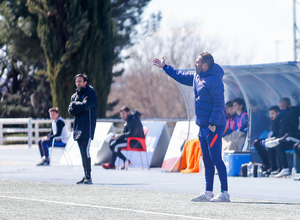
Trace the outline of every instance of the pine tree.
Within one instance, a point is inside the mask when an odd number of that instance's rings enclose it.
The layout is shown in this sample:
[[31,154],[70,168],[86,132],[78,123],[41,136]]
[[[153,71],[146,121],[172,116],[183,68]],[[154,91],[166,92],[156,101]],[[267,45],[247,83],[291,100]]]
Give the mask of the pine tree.
[[[6,101],[9,96],[18,93],[24,85],[23,80],[39,82],[45,98],[41,106],[45,108],[52,102],[48,98],[52,96],[53,106],[58,106],[64,117],[70,117],[67,110],[71,94],[75,91],[74,76],[78,73],[86,72],[89,76],[89,83],[94,87],[98,97],[98,117],[104,117],[107,109],[107,97],[109,93],[113,77],[121,75],[123,70],[112,73],[112,66],[123,61],[120,52],[126,47],[132,45],[132,37],[136,34],[135,27],[140,21],[140,17],[143,9],[150,0],[96,0],[92,1],[82,0],[0,0],[0,12],[1,16],[0,23],[0,48],[6,52],[1,54],[0,62],[3,77],[10,70],[19,70],[15,72],[11,71],[10,80],[6,83],[0,82],[3,86],[0,93],[5,92]],[[35,91],[28,88],[27,96],[31,96],[33,103],[37,103],[32,97],[39,97]],[[47,89],[47,83],[47,79],[51,85],[51,93]],[[43,71],[47,68],[45,72],[49,79],[42,77]],[[21,76],[19,67],[26,71]],[[35,77],[37,70],[41,77]],[[33,115],[37,114],[35,105],[35,113],[29,113]],[[47,109],[42,109],[41,112],[47,112]],[[34,91],[34,95],[28,93]],[[5,98],[1,93],[0,97]],[[22,98],[29,98],[18,96]]]
[[[0,117],[49,117],[48,109],[42,111],[40,106],[47,108],[51,105],[51,96],[48,96],[50,89],[49,84],[43,76],[39,77],[35,76],[36,71],[40,71],[40,75],[44,75],[42,71],[45,67],[45,62],[44,55],[41,44],[36,32],[38,19],[36,15],[30,14],[26,6],[25,7],[26,0],[10,1],[6,1],[0,0],[0,12],[1,16],[0,23],[0,68],[1,70],[0,75],[1,79],[0,86]],[[37,102],[34,93],[39,89],[41,84],[43,85],[43,89],[48,89],[42,100],[39,100],[39,107],[32,108],[32,102]]]
[[83,0],[59,0],[55,1],[47,0],[28,0],[27,3],[29,11],[38,15],[39,19],[38,26],[38,32],[45,54],[47,62],[47,72],[51,87],[53,104],[59,107],[62,116],[67,117],[68,115],[67,110],[71,95],[74,93],[74,76],[79,73],[87,73],[89,79],[89,83],[94,87],[98,100],[98,117],[104,117],[107,98],[112,80],[111,74],[114,58],[113,24],[109,14],[110,8],[110,0],[104,0],[87,1]]
[[134,27],[139,23],[142,10],[150,0],[142,0],[138,1],[134,0],[95,0],[91,1],[81,0],[27,0],[27,4],[29,11],[39,16],[38,32],[44,50],[47,62],[47,72],[51,86],[53,105],[57,105],[61,109],[61,113],[64,117],[68,116],[67,111],[70,98],[75,89],[73,77],[79,73],[87,73],[89,79],[89,83],[94,87],[98,100],[98,117],[103,118],[106,112],[107,99],[112,81],[113,74],[112,69],[113,65],[120,61],[119,56],[121,50],[127,45],[131,43],[130,36],[134,30]]

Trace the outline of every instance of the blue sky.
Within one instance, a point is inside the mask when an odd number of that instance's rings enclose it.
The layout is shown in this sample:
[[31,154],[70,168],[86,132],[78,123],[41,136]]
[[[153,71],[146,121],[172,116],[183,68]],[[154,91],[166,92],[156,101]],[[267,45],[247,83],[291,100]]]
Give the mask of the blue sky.
[[[161,11],[163,19],[160,27],[167,30],[170,27],[177,27],[186,23],[192,23],[199,24],[207,36],[215,36],[226,45],[227,50],[220,48],[216,56],[227,56],[228,50],[235,51],[242,56],[248,57],[247,60],[237,64],[253,64],[293,61],[294,57],[293,42],[293,0],[152,0],[146,8],[144,13],[145,17],[154,12]],[[300,19],[300,4],[297,8]],[[300,27],[300,20],[298,24]]]

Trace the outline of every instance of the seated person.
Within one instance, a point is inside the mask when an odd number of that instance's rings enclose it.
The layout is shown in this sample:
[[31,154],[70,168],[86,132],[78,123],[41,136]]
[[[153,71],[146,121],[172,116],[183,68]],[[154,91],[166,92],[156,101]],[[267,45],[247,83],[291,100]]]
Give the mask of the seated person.
[[232,132],[235,128],[235,118],[236,114],[233,108],[233,106],[232,101],[228,101],[227,103],[226,101],[225,107],[226,123],[225,130],[223,134],[223,137],[232,133]]
[[[258,108],[257,103],[255,99],[251,99],[250,102],[251,107],[252,111],[252,118],[251,137],[251,143],[255,142],[253,141],[259,138],[261,134],[265,131],[267,131],[270,129],[270,125],[269,127],[270,122],[264,112]],[[264,138],[263,136],[262,138]]]
[[54,145],[60,146],[67,143],[70,135],[66,126],[65,125],[64,119],[59,116],[59,111],[57,107],[54,107],[49,109],[49,113],[50,117],[53,121],[52,120],[52,125],[51,132],[46,136],[42,137],[42,138],[38,143],[40,154],[42,158],[41,162],[36,165],[38,166],[49,165],[50,163],[49,152],[48,148],[52,145],[52,141],[54,137],[59,137],[59,139],[55,139],[55,141]]
[[299,159],[300,159],[300,141],[299,143],[297,142],[296,142],[293,147],[294,150]]
[[295,136],[296,137],[289,137],[287,134],[286,141],[292,141],[293,143],[293,149],[300,160],[300,130],[298,130]]
[[284,109],[285,110],[287,114],[286,115],[294,125],[293,126],[299,127],[299,121],[300,111],[298,107],[296,106],[291,106],[290,98],[284,97],[279,100],[279,105],[280,109]]
[[233,132],[229,135],[223,137],[222,142],[223,150],[228,150],[241,151],[242,147],[244,144],[246,139],[246,135],[248,128],[248,116],[246,111],[246,107],[244,99],[240,98],[235,98],[232,102],[234,111],[236,112],[235,123],[235,128]]
[[254,146],[259,155],[262,160],[263,166],[263,170],[266,175],[268,175],[272,172],[278,173],[278,169],[276,161],[276,152],[275,148],[268,148],[265,146],[265,142],[272,139],[279,138],[281,134],[279,134],[279,127],[281,126],[281,122],[282,122],[281,118],[284,113],[283,111],[281,112],[279,107],[275,105],[276,106],[272,106],[269,108],[269,112],[270,118],[272,122],[272,132],[273,132],[272,136],[266,139],[262,139],[260,140],[256,139],[254,142]]
[[280,99],[279,104],[282,109],[283,110],[280,110],[285,112],[281,120],[282,120],[279,132],[281,137],[279,140],[279,144],[275,146],[277,156],[278,156],[279,161],[282,166],[282,170],[274,177],[280,177],[288,175],[290,175],[290,169],[289,169],[286,155],[285,150],[292,150],[295,143],[292,141],[286,141],[284,137],[297,137],[298,128],[299,124],[299,111],[297,107],[291,107],[291,104],[289,99],[287,98],[284,98]]
[[[124,166],[121,168],[124,169],[125,167],[126,157],[121,153],[121,149],[126,147],[127,145],[127,138],[130,137],[137,137],[144,138],[144,133],[142,124],[140,119],[141,115],[142,114],[137,111],[130,112],[129,108],[125,106],[123,106],[120,110],[120,114],[121,118],[126,121],[125,122],[123,132],[112,137],[112,139],[110,142],[110,148],[112,152],[112,155],[111,162],[109,163],[102,164],[103,168],[108,169],[114,169],[116,168],[115,163],[117,157],[118,157],[124,161]],[[138,141],[133,140],[130,142],[130,146],[134,148],[140,148],[142,147]],[[129,159],[128,161],[127,161],[130,166],[131,162]]]

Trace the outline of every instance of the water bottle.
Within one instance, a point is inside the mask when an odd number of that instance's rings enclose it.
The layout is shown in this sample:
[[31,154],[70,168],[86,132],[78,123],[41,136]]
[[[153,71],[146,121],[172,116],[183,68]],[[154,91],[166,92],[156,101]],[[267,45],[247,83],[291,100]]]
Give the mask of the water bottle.
[[262,167],[260,164],[257,169],[257,177],[262,177]]
[[128,160],[125,160],[125,170],[128,170],[129,162]]
[[204,174],[204,165],[202,155],[199,160],[199,174]]
[[247,167],[247,177],[253,177],[253,165],[251,161],[250,161]]
[[292,179],[295,180],[296,178],[296,174],[297,172],[295,167],[293,167],[292,170]]

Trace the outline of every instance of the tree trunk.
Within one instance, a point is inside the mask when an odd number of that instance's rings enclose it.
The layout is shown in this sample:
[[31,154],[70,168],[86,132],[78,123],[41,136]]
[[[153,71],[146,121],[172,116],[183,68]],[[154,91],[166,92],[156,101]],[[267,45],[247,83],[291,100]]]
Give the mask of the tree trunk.
[[94,87],[97,96],[98,104],[98,113],[97,117],[104,118],[106,114],[106,107],[107,99],[112,81],[112,67],[115,61],[114,52],[115,37],[113,34],[113,29],[112,20],[110,14],[110,0],[98,0],[90,1],[70,0],[48,1],[40,1],[40,4],[34,4],[31,0],[27,0],[27,4],[30,11],[39,15],[39,19],[38,32],[40,37],[47,61],[47,72],[50,82],[53,101],[53,106],[57,106],[60,110],[61,117],[70,117],[67,111],[71,96],[75,90],[74,76],[79,73],[86,73],[88,76],[88,83]]

